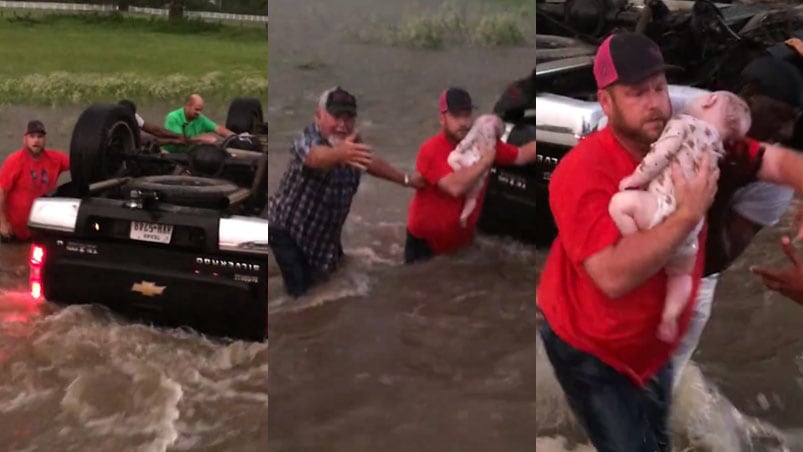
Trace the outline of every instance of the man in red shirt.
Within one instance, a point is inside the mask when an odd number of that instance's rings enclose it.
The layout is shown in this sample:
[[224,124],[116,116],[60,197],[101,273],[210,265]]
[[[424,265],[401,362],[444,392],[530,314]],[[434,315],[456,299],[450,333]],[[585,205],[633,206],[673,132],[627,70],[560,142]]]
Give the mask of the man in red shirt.
[[519,148],[497,140],[496,149],[482,149],[482,158],[473,166],[454,171],[447,162],[449,154],[466,135],[472,126],[474,105],[468,92],[462,88],[452,87],[442,92],[439,103],[441,132],[425,141],[420,148],[416,163],[416,170],[423,175],[428,185],[417,190],[410,204],[405,249],[405,264],[427,259],[435,255],[449,252],[470,244],[473,239],[477,221],[482,208],[486,185],[478,198],[476,207],[468,219],[464,228],[460,224],[460,215],[463,208],[466,193],[484,176],[494,163],[501,165],[524,165],[533,162],[536,156],[535,140]]
[[43,122],[36,120],[28,121],[23,138],[23,148],[11,154],[3,163],[0,173],[0,236],[4,240],[14,239],[24,241],[30,239],[32,234],[26,225],[34,199],[47,194],[56,188],[60,174],[69,169],[69,157],[63,152],[45,149],[45,140],[46,132]]
[[[658,46],[643,34],[623,33],[608,37],[599,48],[594,63],[598,99],[608,119],[608,127],[587,136],[561,160],[550,180],[550,205],[559,232],[541,274],[536,300],[546,320],[540,327],[541,337],[556,375],[574,411],[598,451],[670,451],[667,429],[672,376],[670,358],[678,340],[669,345],[656,337],[666,292],[666,278],[662,269],[684,238],[705,215],[715,196],[718,171],[703,170],[692,180],[684,180],[677,167],[673,168],[678,209],[654,228],[623,237],[609,214],[608,207],[621,179],[630,174],[649,150],[672,113],[665,74],[666,66]],[[704,242],[701,243],[693,276],[695,296],[703,268]],[[693,303],[689,303],[680,317],[680,336],[687,327]]]

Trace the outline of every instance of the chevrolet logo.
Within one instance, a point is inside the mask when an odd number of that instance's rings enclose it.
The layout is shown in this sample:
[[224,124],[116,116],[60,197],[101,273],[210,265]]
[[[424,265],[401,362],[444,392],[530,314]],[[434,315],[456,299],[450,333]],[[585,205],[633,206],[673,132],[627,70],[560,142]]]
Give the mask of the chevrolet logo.
[[134,283],[131,288],[131,291],[137,292],[143,295],[148,297],[156,295],[160,295],[165,291],[166,286],[158,286],[153,282],[147,281],[143,281],[138,283]]

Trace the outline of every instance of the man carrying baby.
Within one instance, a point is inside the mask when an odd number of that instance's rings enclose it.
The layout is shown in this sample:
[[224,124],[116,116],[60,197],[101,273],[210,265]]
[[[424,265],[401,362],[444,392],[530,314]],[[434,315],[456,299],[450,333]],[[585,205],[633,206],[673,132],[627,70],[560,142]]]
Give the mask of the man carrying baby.
[[477,199],[476,206],[463,226],[460,220],[466,196],[476,183],[487,177],[487,173],[493,164],[506,165],[523,165],[533,162],[536,155],[535,140],[518,148],[497,139],[495,149],[479,148],[482,156],[475,165],[457,170],[452,169],[448,162],[449,155],[466,136],[474,123],[474,105],[470,95],[464,88],[450,87],[441,93],[439,104],[441,132],[427,139],[421,146],[416,161],[416,169],[426,179],[426,187],[417,190],[410,204],[405,247],[405,263],[411,263],[428,259],[436,255],[450,252],[465,247],[472,242],[485,191],[484,186]]
[[[559,231],[540,279],[537,300],[547,322],[540,327],[546,351],[572,407],[598,451],[670,450],[666,429],[674,364],[669,364],[668,352],[683,353],[676,343],[658,342],[654,333],[666,293],[665,274],[661,268],[680,242],[680,230],[691,231],[690,218],[700,219],[711,205],[714,187],[710,184],[717,174],[705,170],[689,180],[673,176],[678,209],[656,227],[621,238],[606,208],[620,181],[633,171],[662,131],[670,111],[663,59],[657,45],[642,35],[624,33],[607,38],[599,48],[594,64],[599,100],[608,119],[609,127],[588,136],[563,158],[553,174],[550,186],[550,203]],[[692,330],[697,336],[704,321],[697,318],[704,298],[713,296],[713,288],[700,283],[700,276],[714,268],[725,268],[753,236],[731,230],[741,222],[734,215],[717,213],[718,202],[728,211],[743,201],[739,189],[761,181],[787,186],[803,194],[803,156],[787,148],[746,138],[726,144],[721,178],[716,182],[716,202],[707,215],[708,224],[701,233],[700,250],[705,249],[705,263],[699,252],[693,275],[695,301],[687,304],[680,321],[680,335]],[[760,126],[766,121],[763,116],[778,107],[753,112],[754,124]],[[759,136],[755,127],[747,135],[765,139],[776,139],[775,135]],[[752,110],[759,109],[758,98],[747,101]],[[803,223],[797,233],[803,236]]]
[[[656,334],[666,295],[666,277],[663,267],[704,217],[715,196],[718,172],[704,162],[696,175],[686,180],[675,165],[672,170],[677,209],[652,228],[623,236],[609,213],[609,204],[623,178],[632,174],[660,134],[672,113],[665,71],[667,67],[657,45],[644,35],[624,32],[605,39],[593,61],[599,101],[608,119],[608,126],[583,138],[560,162],[553,173],[549,187],[550,205],[558,230],[539,281],[536,299],[545,319],[539,328],[547,354],[571,407],[595,448],[601,452],[671,451],[668,424],[672,374],[670,356],[680,338],[670,342],[661,341]],[[692,277],[692,299],[696,293],[703,270],[703,246],[698,247]],[[680,331],[686,331],[693,303],[687,303],[679,318]],[[706,238],[703,227],[701,246]]]

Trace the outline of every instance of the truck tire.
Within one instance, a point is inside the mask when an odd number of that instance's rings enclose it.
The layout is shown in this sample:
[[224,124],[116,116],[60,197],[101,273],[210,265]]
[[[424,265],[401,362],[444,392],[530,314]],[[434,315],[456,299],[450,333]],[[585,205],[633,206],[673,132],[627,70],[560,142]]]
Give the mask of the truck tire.
[[226,128],[237,134],[245,132],[254,133],[257,126],[263,124],[263,113],[261,104],[259,99],[254,98],[240,97],[234,99],[231,103],[228,111],[226,123]]
[[88,194],[89,185],[95,182],[121,176],[125,169],[125,161],[124,154],[133,152],[140,147],[137,122],[129,110],[119,105],[103,104],[94,104],[85,110],[79,117],[73,130],[69,151],[71,179],[78,193],[82,196]]
[[147,190],[157,192],[161,201],[173,204],[192,207],[223,208],[228,205],[228,196],[240,189],[237,185],[226,180],[202,177],[173,175],[164,175],[160,176],[148,176],[135,179],[127,184],[128,190]]

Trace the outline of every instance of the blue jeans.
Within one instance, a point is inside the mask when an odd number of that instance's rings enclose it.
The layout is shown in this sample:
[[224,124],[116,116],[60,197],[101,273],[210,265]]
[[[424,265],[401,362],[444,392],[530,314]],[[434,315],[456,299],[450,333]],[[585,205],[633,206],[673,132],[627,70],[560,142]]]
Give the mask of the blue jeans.
[[301,249],[292,237],[284,230],[269,226],[269,236],[270,246],[281,272],[286,292],[293,297],[298,297],[304,295],[315,282],[313,272],[306,259]]
[[668,424],[672,379],[671,362],[661,369],[645,388],[639,388],[627,377],[590,354],[578,350],[564,341],[544,322],[539,329],[549,359],[570,406],[595,448],[600,452],[667,452],[671,451]]
[[428,260],[435,255],[425,240],[419,238],[412,235],[409,230],[406,232],[405,251],[404,249],[405,256],[404,258],[405,264],[411,264],[416,262]]

